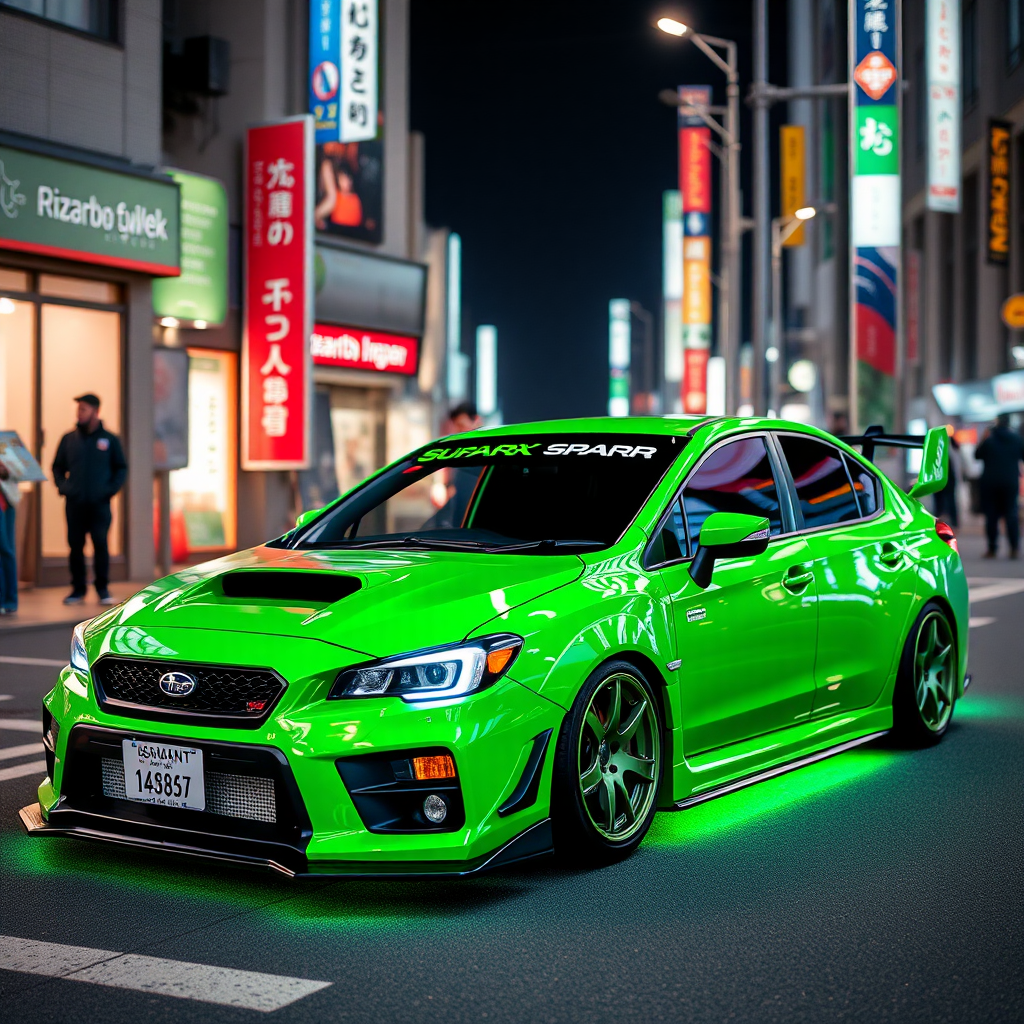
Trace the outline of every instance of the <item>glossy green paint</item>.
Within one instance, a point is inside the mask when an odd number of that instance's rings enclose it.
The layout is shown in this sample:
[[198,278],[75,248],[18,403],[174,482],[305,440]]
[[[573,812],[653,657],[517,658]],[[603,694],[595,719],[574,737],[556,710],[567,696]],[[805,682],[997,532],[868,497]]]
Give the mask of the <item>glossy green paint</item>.
[[746,540],[752,534],[769,529],[768,518],[751,516],[739,513],[719,512],[709,516],[702,525],[699,537],[701,547],[728,547]]
[[910,496],[920,499],[925,496],[944,489],[948,481],[949,449],[949,436],[945,427],[930,428],[924,442],[921,465],[917,480],[910,490]]
[[[259,547],[168,576],[91,622],[85,633],[90,661],[108,653],[275,668],[290,684],[270,718],[259,729],[214,728],[115,716],[99,710],[90,680],[67,667],[45,702],[61,725],[55,774],[38,789],[44,812],[58,800],[67,737],[75,723],[95,723],[145,735],[268,744],[286,755],[313,824],[310,862],[462,860],[494,850],[549,814],[551,748],[546,758],[537,803],[503,818],[496,811],[516,786],[538,733],[557,730],[587,676],[614,657],[630,659],[655,685],[665,725],[662,805],[891,725],[891,698],[898,658],[907,630],[923,603],[936,598],[948,608],[955,627],[957,687],[961,689],[967,654],[968,591],[960,558],[938,538],[928,511],[884,478],[884,511],[867,521],[774,537],[761,555],[717,560],[708,590],[694,585],[687,561],[657,569],[644,568],[644,551],[664,511],[702,454],[724,437],[784,427],[837,443],[821,431],[772,419],[636,419],[559,421],[479,431],[468,438],[583,431],[658,434],[680,450],[677,458],[623,537],[612,547],[575,556],[405,550],[312,551]],[[334,765],[338,757],[373,751],[399,752],[426,746],[451,748],[462,780],[467,824],[457,833],[374,835],[365,830]],[[466,697],[412,705],[396,697],[326,700],[337,671],[358,662],[498,632],[517,633],[525,643],[509,674],[490,688]],[[341,573],[359,578],[361,590],[333,605],[227,598],[220,582],[224,572],[246,568]]]

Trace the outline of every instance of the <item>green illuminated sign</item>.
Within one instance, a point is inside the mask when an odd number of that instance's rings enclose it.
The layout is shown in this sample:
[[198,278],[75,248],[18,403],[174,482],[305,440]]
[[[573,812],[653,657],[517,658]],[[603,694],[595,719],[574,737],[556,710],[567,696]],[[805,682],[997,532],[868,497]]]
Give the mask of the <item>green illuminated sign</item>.
[[177,275],[179,266],[179,225],[178,186],[171,181],[128,174],[0,146],[0,248],[51,255],[96,264],[129,268],[157,275]]
[[169,175],[181,186],[181,277],[155,281],[153,287],[154,314],[188,321],[205,321],[212,325],[224,323],[227,312],[227,279],[228,223],[227,198],[223,185],[217,180],[176,170],[168,170]]

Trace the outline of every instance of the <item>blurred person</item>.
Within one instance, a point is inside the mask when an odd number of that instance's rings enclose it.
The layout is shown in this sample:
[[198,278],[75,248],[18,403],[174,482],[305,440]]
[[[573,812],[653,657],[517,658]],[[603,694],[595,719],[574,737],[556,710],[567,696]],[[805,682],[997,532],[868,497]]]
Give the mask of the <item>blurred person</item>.
[[59,492],[66,500],[67,530],[72,591],[63,601],[68,605],[83,603],[86,593],[86,572],[84,546],[87,533],[92,538],[94,583],[100,604],[107,605],[115,603],[109,592],[109,556],[107,540],[111,521],[110,501],[123,486],[127,473],[127,464],[119,437],[105,429],[99,416],[100,400],[95,394],[87,393],[77,397],[77,426],[61,438],[52,466],[53,476]]
[[849,435],[849,419],[846,412],[841,410],[832,412],[830,431],[835,436]]
[[6,464],[0,455],[0,615],[16,614],[18,606],[18,578],[16,552],[16,511],[20,498],[17,469],[12,465]]
[[1004,521],[1011,559],[1019,558],[1019,535],[1018,500],[1021,462],[1024,462],[1024,442],[1019,435],[1010,429],[1009,414],[1003,413],[998,416],[995,424],[976,449],[975,457],[985,464],[981,479],[982,510],[985,516],[988,547],[984,558],[996,558],[998,542],[998,525],[1000,518]]
[[449,411],[448,424],[450,428],[446,433],[459,433],[477,430],[484,422],[478,413],[476,405],[470,401],[464,401],[455,406]]
[[935,494],[935,514],[938,519],[942,519],[949,525],[955,528],[959,526],[958,517],[957,488],[961,474],[960,467],[960,446],[954,435],[954,427],[950,424],[946,424],[946,430],[950,440],[948,475],[946,486]]

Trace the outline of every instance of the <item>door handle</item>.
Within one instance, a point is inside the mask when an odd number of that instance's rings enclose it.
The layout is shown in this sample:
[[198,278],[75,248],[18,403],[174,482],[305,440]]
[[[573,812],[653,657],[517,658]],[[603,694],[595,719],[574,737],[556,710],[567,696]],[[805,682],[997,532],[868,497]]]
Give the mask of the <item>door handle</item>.
[[814,579],[813,572],[805,565],[795,565],[788,568],[782,579],[782,586],[793,593],[798,593],[807,587]]
[[903,551],[899,546],[892,542],[885,542],[882,546],[879,561],[888,568],[895,569],[901,567],[904,561],[905,555]]

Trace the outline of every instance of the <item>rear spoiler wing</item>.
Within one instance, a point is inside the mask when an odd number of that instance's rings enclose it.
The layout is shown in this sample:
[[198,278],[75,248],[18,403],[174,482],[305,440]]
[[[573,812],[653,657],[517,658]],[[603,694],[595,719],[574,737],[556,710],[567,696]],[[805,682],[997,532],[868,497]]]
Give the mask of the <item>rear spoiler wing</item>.
[[837,439],[853,447],[860,447],[864,458],[873,461],[875,446],[906,448],[923,448],[928,435],[889,434],[885,432],[884,427],[876,424],[868,426],[865,430],[863,435],[855,436],[840,435]]
[[876,446],[923,449],[921,465],[917,481],[908,491],[912,497],[919,498],[945,488],[948,478],[949,438],[945,427],[932,428],[922,435],[887,434],[881,425],[868,426],[862,436],[839,436],[839,440],[851,446],[860,446],[864,458],[873,461]]

